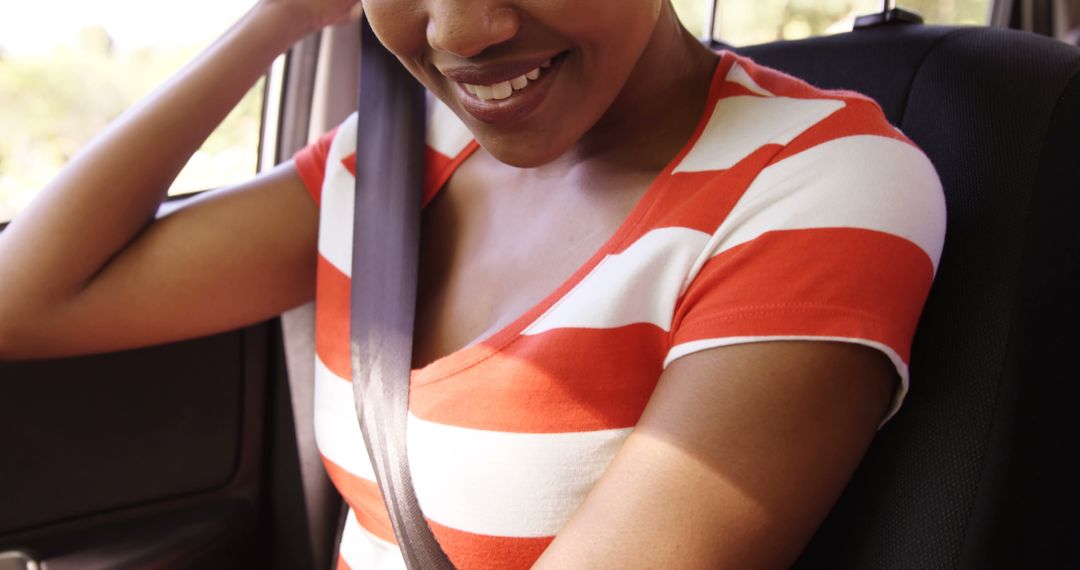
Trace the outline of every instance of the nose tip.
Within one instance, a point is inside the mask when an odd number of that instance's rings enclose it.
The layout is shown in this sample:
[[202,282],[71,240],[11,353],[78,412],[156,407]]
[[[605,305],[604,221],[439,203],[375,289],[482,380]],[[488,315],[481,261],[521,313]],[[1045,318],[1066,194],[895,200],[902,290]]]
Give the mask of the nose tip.
[[515,10],[506,6],[493,8],[483,6],[486,2],[475,0],[468,0],[464,3],[459,3],[451,9],[442,10],[429,18],[427,29],[428,43],[436,50],[450,53],[463,58],[474,57],[492,46],[508,41],[517,35],[521,25],[520,18]]

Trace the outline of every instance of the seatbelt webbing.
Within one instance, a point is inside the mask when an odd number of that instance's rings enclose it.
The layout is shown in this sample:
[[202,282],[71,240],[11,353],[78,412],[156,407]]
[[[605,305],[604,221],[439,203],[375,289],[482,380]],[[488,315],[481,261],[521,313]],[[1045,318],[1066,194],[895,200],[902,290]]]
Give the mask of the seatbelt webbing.
[[352,252],[350,333],[352,378],[355,403],[364,438],[401,552],[409,569],[450,569],[454,568],[435,539],[419,507],[411,479],[406,448],[406,427],[417,282],[425,127],[424,95],[419,84],[379,42],[365,20],[362,25],[356,179]]

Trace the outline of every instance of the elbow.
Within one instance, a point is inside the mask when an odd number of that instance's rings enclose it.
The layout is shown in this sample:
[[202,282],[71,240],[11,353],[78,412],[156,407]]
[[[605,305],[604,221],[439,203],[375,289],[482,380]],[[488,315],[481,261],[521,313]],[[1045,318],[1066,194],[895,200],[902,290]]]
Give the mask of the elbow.
[[7,326],[0,324],[0,362],[6,362],[20,359],[17,351],[14,347],[13,334],[9,331]]
[[24,323],[24,319],[0,303],[0,362],[20,361],[35,358],[32,350],[34,343],[30,342],[32,335],[28,327]]
[[30,308],[22,306],[13,308],[0,301],[0,362],[10,362],[74,356],[91,352],[87,350],[80,351],[77,345],[72,344],[72,337],[63,334],[65,324],[56,318],[56,312]]
[[17,340],[19,336],[7,315],[0,313],[0,362],[4,362],[24,359],[25,356],[20,355],[17,345]]
[[27,335],[11,331],[8,327],[4,327],[0,326],[0,363],[7,362],[13,362],[31,360],[45,357],[48,353],[43,353],[35,343],[29,341]]

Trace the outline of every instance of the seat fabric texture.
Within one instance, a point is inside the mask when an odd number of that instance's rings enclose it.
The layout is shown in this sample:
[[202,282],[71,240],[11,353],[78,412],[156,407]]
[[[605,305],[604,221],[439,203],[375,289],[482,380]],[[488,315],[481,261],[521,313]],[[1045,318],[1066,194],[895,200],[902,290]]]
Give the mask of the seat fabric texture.
[[849,486],[804,553],[796,568],[885,569],[1080,568],[1080,376],[1074,358],[1080,347],[1080,49],[1039,36],[1000,29],[895,25],[821,38],[737,49],[762,64],[782,70],[822,87],[855,90],[877,99],[888,118],[927,153],[942,178],[948,211],[947,237],[939,270],[915,338],[911,363],[911,390],[902,412],[880,431]]

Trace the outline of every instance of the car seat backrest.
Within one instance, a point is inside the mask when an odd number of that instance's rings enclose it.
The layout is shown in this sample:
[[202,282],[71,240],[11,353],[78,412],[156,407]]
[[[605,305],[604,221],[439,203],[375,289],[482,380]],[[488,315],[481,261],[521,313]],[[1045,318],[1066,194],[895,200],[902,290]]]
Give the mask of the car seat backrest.
[[888,118],[925,151],[938,169],[946,194],[948,224],[944,255],[913,346],[910,394],[901,413],[880,432],[851,483],[801,558],[797,568],[922,569],[983,568],[1080,568],[1080,376],[1074,358],[1080,346],[1080,49],[1038,36],[1009,30],[902,25],[862,30],[843,35],[738,49],[758,62],[790,73],[820,87],[856,90],[877,99]]

